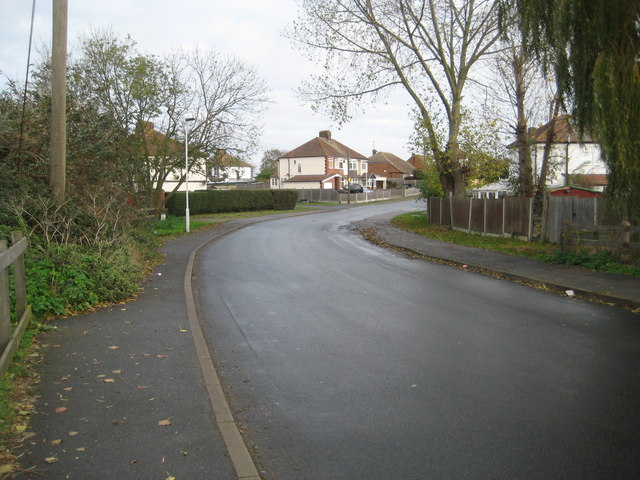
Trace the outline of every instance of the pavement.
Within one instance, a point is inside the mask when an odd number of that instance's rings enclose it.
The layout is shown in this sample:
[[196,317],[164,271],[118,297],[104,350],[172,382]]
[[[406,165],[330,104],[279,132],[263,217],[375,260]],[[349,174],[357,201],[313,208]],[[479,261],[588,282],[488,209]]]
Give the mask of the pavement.
[[[42,336],[40,353],[44,358],[37,369],[41,379],[37,389],[38,399],[19,458],[21,469],[8,478],[82,479],[87,480],[108,478],[162,480],[260,479],[260,474],[241,438],[239,428],[229,410],[198,321],[197,306],[190,288],[197,251],[209,242],[250,223],[278,218],[273,216],[226,223],[174,239],[164,247],[165,261],[151,273],[141,292],[134,300],[75,317],[57,319],[57,331]],[[573,295],[636,309],[640,308],[640,280],[624,276],[604,274],[430,240],[392,227],[388,217],[373,217],[353,225],[375,242],[418,257],[558,291],[566,295],[572,289]]]

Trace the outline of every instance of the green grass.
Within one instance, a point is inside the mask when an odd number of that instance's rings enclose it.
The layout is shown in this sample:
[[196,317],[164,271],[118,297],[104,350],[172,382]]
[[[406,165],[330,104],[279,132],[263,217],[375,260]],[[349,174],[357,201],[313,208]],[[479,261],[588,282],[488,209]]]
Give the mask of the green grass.
[[640,267],[617,262],[611,252],[603,251],[591,254],[581,249],[573,251],[563,251],[556,245],[546,242],[529,242],[508,238],[483,236],[475,234],[469,234],[440,226],[428,225],[425,212],[414,212],[400,215],[392,219],[392,224],[399,228],[431,239],[499,252],[505,254],[516,255],[557,264],[566,264],[609,273],[624,274],[640,278]]
[[[151,227],[155,235],[160,236],[167,236],[184,234],[186,230],[186,222],[184,217],[167,216],[165,220],[156,220]],[[196,220],[190,219],[190,230],[192,231],[207,227],[211,224],[211,222]]]

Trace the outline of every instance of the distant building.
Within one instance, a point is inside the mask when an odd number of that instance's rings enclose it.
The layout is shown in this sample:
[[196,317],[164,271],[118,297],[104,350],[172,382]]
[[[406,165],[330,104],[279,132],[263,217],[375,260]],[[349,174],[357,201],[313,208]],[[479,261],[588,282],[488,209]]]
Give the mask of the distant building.
[[368,172],[368,159],[363,155],[332,138],[330,130],[319,131],[319,135],[282,156],[276,162],[277,170],[270,180],[270,187],[276,189],[284,188],[295,189],[339,189],[351,183],[362,183],[362,178],[366,179]]

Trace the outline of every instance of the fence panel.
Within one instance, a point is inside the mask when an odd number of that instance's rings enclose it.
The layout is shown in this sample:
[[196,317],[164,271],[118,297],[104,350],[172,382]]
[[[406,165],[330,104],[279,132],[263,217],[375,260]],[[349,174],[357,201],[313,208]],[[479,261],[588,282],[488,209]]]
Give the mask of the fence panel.
[[452,212],[451,216],[452,218],[452,228],[464,230],[468,231],[469,227],[469,207],[471,199],[467,197],[450,197]]
[[485,213],[484,202],[480,199],[470,198],[470,231],[476,232],[485,233]]
[[503,235],[503,216],[504,202],[500,199],[483,199],[486,211],[486,224],[485,233],[492,235]]
[[505,233],[508,233],[512,235],[530,237],[531,227],[532,199],[521,197],[504,197],[504,207],[505,211],[503,213],[505,225],[504,226]]

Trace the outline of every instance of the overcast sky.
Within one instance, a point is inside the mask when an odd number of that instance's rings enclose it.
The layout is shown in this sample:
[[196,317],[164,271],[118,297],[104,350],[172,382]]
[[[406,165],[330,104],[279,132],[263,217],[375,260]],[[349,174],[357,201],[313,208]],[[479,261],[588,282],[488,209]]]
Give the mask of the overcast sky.
[[[272,148],[290,150],[317,136],[320,130],[331,129],[334,138],[366,156],[374,149],[391,152],[407,160],[412,152],[408,142],[412,129],[408,98],[401,92],[393,96],[393,101],[367,108],[367,112],[340,128],[328,118],[314,113],[296,97],[295,89],[312,74],[314,66],[301,55],[281,33],[296,16],[298,6],[296,0],[141,0],[134,2],[123,0],[69,0],[68,35],[69,53],[75,52],[78,38],[93,28],[110,28],[122,38],[129,33],[143,53],[162,55],[176,48],[190,49],[196,45],[203,49],[214,49],[240,58],[253,65],[268,84],[273,102],[263,117],[264,132],[260,140],[261,150]],[[26,67],[32,0],[0,0],[0,69],[6,77],[23,81]],[[51,44],[52,0],[37,0],[31,61],[39,58],[38,51]],[[260,153],[248,160],[259,166]]]

